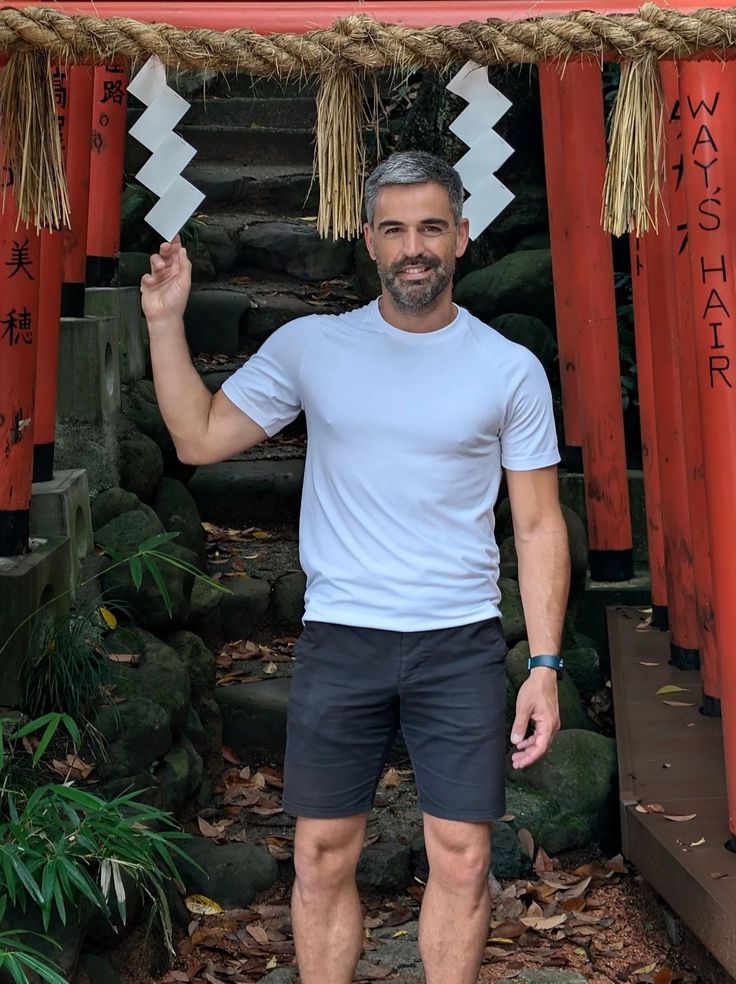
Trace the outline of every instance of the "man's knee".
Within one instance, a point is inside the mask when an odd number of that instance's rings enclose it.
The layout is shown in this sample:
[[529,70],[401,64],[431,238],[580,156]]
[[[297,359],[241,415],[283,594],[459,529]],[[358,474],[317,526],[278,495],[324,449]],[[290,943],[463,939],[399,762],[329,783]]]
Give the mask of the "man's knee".
[[431,876],[442,884],[444,888],[458,892],[476,894],[486,889],[491,857],[490,825],[486,823],[469,823],[442,820],[425,816],[425,839]]
[[367,814],[353,817],[337,819],[299,819],[295,838],[294,863],[297,881],[302,892],[318,892],[335,888],[353,879],[364,840]]

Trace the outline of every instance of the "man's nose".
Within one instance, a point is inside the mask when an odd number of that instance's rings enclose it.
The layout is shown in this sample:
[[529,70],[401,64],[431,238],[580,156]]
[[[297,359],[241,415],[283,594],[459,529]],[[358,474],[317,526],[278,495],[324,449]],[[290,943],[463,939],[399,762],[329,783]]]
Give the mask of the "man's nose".
[[404,253],[407,258],[411,258],[420,255],[423,251],[422,237],[417,229],[406,229],[404,236]]

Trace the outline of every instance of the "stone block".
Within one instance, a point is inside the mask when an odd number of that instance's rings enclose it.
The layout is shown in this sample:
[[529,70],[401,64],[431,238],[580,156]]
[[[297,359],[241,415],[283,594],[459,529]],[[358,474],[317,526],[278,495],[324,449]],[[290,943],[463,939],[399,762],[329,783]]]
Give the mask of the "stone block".
[[111,317],[117,321],[121,380],[127,384],[145,377],[147,358],[146,334],[143,323],[139,287],[111,287],[88,288],[85,293],[85,315],[96,317]]
[[235,750],[246,762],[257,751],[276,761],[283,761],[286,739],[286,718],[290,680],[286,678],[266,680],[262,683],[249,685],[237,685],[217,688],[214,695],[222,713],[224,743]]
[[88,422],[98,422],[111,419],[120,409],[121,401],[120,378],[120,366],[117,319],[112,318],[62,318],[59,359],[59,383],[57,405],[57,413],[60,418]]
[[19,699],[18,682],[18,671],[29,647],[33,630],[67,615],[69,608],[70,568],[70,542],[67,537],[51,536],[31,541],[31,553],[15,557],[0,557],[0,650],[0,705],[15,707]]
[[42,538],[51,535],[68,537],[70,541],[70,583],[73,601],[76,597],[76,587],[79,580],[81,559],[93,552],[93,538],[87,473],[83,468],[65,471],[55,471],[52,481],[33,483],[30,511],[30,523],[31,535]]
[[58,418],[56,430],[55,463],[57,470],[68,470],[82,467],[86,470],[90,494],[94,496],[103,491],[120,485],[120,444],[118,428],[121,418],[117,413],[114,419],[95,422]]

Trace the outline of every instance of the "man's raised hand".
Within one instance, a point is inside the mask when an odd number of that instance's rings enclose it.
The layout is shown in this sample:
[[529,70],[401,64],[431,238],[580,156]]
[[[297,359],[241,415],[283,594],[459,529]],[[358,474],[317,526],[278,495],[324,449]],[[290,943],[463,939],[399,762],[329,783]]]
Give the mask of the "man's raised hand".
[[159,252],[150,257],[151,271],[143,276],[141,282],[141,291],[143,311],[148,323],[183,318],[191,285],[191,264],[178,236],[170,243],[163,243]]

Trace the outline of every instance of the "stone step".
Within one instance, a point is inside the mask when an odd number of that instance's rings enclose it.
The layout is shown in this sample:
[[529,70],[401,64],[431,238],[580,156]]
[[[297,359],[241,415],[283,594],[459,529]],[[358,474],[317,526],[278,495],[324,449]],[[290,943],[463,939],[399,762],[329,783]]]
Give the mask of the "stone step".
[[232,460],[199,467],[188,486],[202,516],[208,520],[226,526],[240,527],[243,523],[266,526],[275,521],[282,524],[295,521],[298,516],[304,472],[304,461],[301,457],[287,460]]
[[[238,128],[206,124],[193,126],[185,125],[177,127],[176,132],[196,149],[198,160],[213,162],[236,162],[244,165],[267,164],[280,167],[286,165],[311,168],[314,154],[312,132],[304,129],[271,129],[263,127],[250,127]],[[138,171],[149,158],[150,152],[135,140],[130,140],[126,148],[126,170]]]
[[245,211],[263,214],[315,215],[318,209],[319,193],[317,182],[312,180],[312,167],[303,165],[245,164],[226,161],[220,163],[194,160],[184,171],[184,176],[203,192],[206,197],[200,210],[206,213],[216,213],[219,207],[222,211],[232,212],[238,206]]
[[[312,131],[316,122],[316,102],[313,96],[285,96],[268,98],[251,96],[215,97],[191,97],[191,107],[181,123],[184,127],[208,125],[227,126],[240,129],[252,127],[262,128]],[[135,107],[128,110],[128,122],[130,127],[142,115],[144,107]]]

